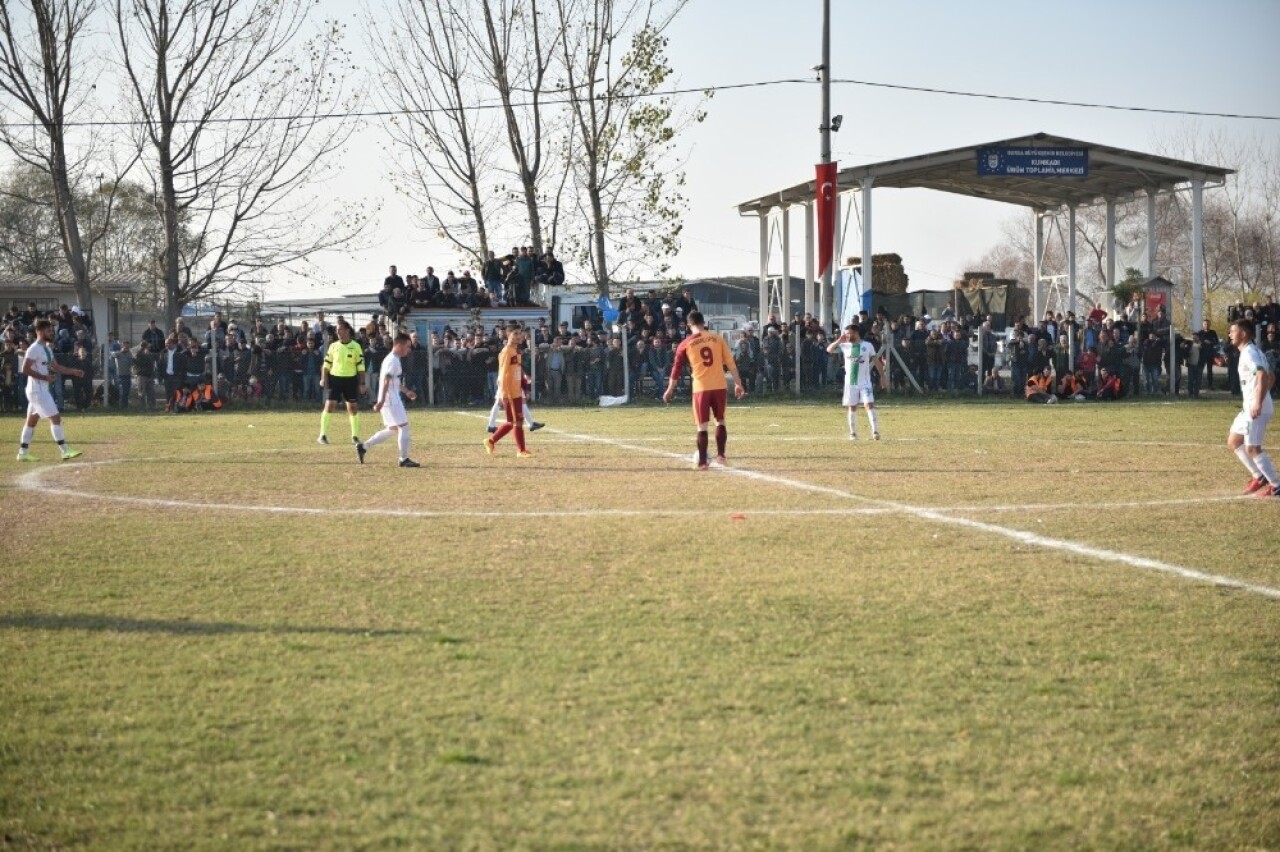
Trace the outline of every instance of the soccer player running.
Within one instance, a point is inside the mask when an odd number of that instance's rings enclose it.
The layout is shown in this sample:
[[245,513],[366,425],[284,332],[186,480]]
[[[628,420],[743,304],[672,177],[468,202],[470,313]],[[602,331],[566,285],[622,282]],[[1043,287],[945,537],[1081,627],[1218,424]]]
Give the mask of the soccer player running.
[[523,425],[523,392],[521,382],[522,373],[520,345],[525,335],[518,325],[512,323],[509,327],[505,344],[499,355],[498,387],[506,414],[506,421],[499,426],[494,434],[484,439],[484,445],[488,455],[493,455],[497,443],[508,433],[514,431],[518,458],[528,458],[533,456],[526,448]]
[[716,421],[716,462],[722,465],[726,463],[725,455],[727,439],[725,420],[727,396],[726,370],[733,376],[736,399],[742,399],[746,394],[736,363],[727,344],[721,336],[707,331],[703,314],[696,310],[690,312],[686,320],[690,333],[679,345],[675,353],[667,387],[663,395],[663,403],[670,403],[685,364],[689,365],[692,377],[692,403],[697,432],[697,454],[696,469],[708,470],[708,423],[713,416]]
[[839,338],[826,348],[829,355],[839,350],[843,354],[846,370],[842,403],[846,406],[850,441],[857,439],[857,408],[860,403],[865,408],[874,440],[880,440],[871,379],[873,362],[884,377],[885,373],[884,359],[878,357],[872,344],[861,339],[860,327],[856,324],[849,324]]
[[1280,497],[1280,479],[1272,460],[1263,449],[1264,434],[1274,412],[1274,404],[1269,392],[1275,383],[1275,377],[1270,369],[1266,358],[1256,343],[1254,322],[1249,319],[1241,319],[1231,324],[1229,332],[1230,342],[1240,351],[1238,373],[1242,396],[1242,410],[1236,417],[1229,432],[1227,443],[1253,477],[1245,489],[1246,494],[1256,493],[1258,497]]
[[411,340],[409,334],[399,333],[394,338],[391,352],[383,361],[380,368],[378,397],[373,407],[375,411],[380,413],[384,427],[363,443],[357,442],[356,451],[359,461],[363,465],[368,448],[384,442],[393,435],[398,435],[399,467],[416,468],[421,466],[409,457],[410,426],[401,396],[402,391],[410,401],[416,400],[416,393],[410,389],[402,388],[403,360],[409,353]]
[[27,349],[20,366],[20,373],[27,377],[26,394],[29,402],[26,421],[21,432],[20,447],[17,456],[18,462],[35,462],[39,460],[29,452],[29,446],[34,434],[34,429],[42,416],[49,420],[51,433],[60,450],[61,460],[77,458],[81,453],[68,447],[61,424],[61,417],[51,391],[51,386],[59,374],[77,378],[83,377],[83,370],[64,367],[56,363],[50,345],[53,339],[52,321],[40,318],[35,324],[37,339]]
[[320,387],[327,390],[327,398],[321,419],[321,428],[317,443],[328,444],[327,434],[331,414],[336,410],[338,401],[345,401],[350,423],[352,443],[359,444],[359,419],[358,406],[360,397],[365,393],[365,368],[362,346],[352,339],[352,330],[349,324],[341,321],[337,327],[338,340],[331,343],[327,349],[321,370]]

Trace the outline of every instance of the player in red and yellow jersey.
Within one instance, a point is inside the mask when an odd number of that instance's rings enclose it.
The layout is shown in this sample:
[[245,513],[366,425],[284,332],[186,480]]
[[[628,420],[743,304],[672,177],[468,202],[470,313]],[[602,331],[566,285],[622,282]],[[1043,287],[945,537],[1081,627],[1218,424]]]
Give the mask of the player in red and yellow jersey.
[[526,450],[523,426],[523,407],[522,370],[520,346],[524,339],[524,332],[513,322],[509,327],[505,344],[499,355],[498,372],[498,392],[505,410],[506,421],[498,427],[493,435],[485,438],[484,445],[490,455],[494,454],[496,444],[508,433],[514,431],[518,458],[527,458],[533,455]]
[[724,464],[727,433],[725,418],[727,395],[726,370],[733,376],[736,399],[746,396],[738,368],[728,346],[722,337],[706,330],[705,319],[700,311],[692,311],[686,320],[691,332],[680,344],[675,354],[667,388],[663,396],[664,402],[669,403],[673,396],[684,365],[688,364],[692,375],[693,409],[697,430],[698,470],[708,469],[708,423],[713,416],[716,422],[717,463]]

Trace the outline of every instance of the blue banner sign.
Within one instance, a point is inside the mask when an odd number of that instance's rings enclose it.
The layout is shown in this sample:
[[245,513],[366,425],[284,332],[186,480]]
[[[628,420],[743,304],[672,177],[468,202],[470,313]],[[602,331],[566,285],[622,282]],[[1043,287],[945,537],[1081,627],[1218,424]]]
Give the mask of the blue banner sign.
[[977,174],[985,176],[1018,177],[1088,177],[1088,148],[1022,147],[990,147],[977,150]]

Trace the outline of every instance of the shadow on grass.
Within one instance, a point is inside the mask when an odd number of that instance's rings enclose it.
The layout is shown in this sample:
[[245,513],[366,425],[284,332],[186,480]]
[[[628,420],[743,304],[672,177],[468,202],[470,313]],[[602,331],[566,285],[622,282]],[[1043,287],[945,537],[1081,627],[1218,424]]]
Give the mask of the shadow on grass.
[[56,614],[20,613],[0,616],[0,629],[15,628],[62,631],[86,631],[132,633],[161,633],[174,635],[299,634],[354,636],[375,638],[422,635],[421,630],[295,625],[257,625],[228,622],[207,622],[176,620],[142,619],[86,614]]

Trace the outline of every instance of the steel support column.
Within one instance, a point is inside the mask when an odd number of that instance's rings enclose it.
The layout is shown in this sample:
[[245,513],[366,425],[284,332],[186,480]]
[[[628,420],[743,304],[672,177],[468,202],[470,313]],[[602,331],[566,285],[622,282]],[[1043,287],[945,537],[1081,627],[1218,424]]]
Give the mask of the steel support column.
[[1204,275],[1203,230],[1203,197],[1204,181],[1200,179],[1192,180],[1192,316],[1190,326],[1191,330],[1200,330],[1203,319]]
[[870,292],[873,288],[872,235],[872,201],[871,197],[874,178],[867,176],[861,182],[862,222],[862,290],[864,294]]
[[790,231],[790,206],[784,206],[781,210],[782,272],[782,279],[779,289],[779,301],[782,308],[781,312],[785,315],[790,308],[791,295],[790,290],[790,256],[791,252]]
[[1068,228],[1070,235],[1067,243],[1068,255],[1068,298],[1069,304],[1074,305],[1077,282],[1076,221],[1076,209],[1073,205],[1068,207]]
[[803,301],[803,311],[813,314],[815,306],[814,290],[815,286],[815,265],[814,204],[811,200],[804,204],[805,218],[804,222],[805,234],[805,293]]
[[[1116,201],[1109,197],[1106,201],[1106,268],[1105,272],[1107,289],[1114,288],[1117,283],[1115,266],[1116,260]],[[1072,291],[1074,295],[1074,285]]]
[[763,211],[758,214],[759,220],[759,310],[758,315],[762,322],[768,317],[768,252],[769,244],[768,221],[768,211]]
[[1033,269],[1034,279],[1032,292],[1033,304],[1032,316],[1033,324],[1042,316],[1044,298],[1042,294],[1043,286],[1042,277],[1043,273],[1044,239],[1043,211],[1036,209],[1032,209],[1033,216],[1035,239]]

